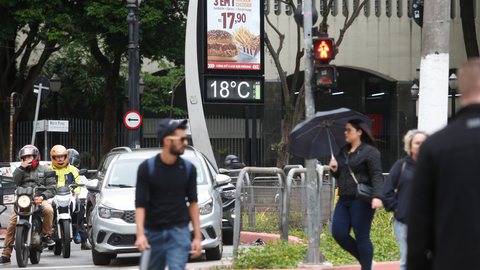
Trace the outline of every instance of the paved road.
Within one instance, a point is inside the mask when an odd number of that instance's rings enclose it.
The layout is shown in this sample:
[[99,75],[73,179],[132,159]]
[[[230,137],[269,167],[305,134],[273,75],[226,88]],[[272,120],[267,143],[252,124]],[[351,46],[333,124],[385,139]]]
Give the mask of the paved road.
[[[91,256],[91,251],[87,251],[81,250],[79,245],[72,243],[72,247],[71,258],[65,259],[60,256],[55,256],[52,251],[46,250],[42,253],[40,262],[36,265],[27,264],[27,268],[42,269],[100,269],[138,269],[139,259],[139,253],[135,254],[123,254],[118,256],[117,259],[113,260],[108,267],[102,266],[95,266],[92,261]],[[224,246],[224,258],[220,261],[206,261],[204,257],[198,260],[189,262],[187,265],[187,269],[198,269],[207,268],[211,266],[221,265],[229,261],[232,255],[232,246]],[[15,257],[15,253],[14,251],[11,264],[0,266],[1,269],[18,269]],[[0,240],[1,246],[3,246],[3,239]]]

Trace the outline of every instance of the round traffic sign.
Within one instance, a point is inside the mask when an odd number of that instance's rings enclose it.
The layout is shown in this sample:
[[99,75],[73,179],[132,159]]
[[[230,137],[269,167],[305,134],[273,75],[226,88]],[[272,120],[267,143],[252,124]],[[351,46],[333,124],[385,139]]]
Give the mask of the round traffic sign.
[[127,112],[126,112],[123,118],[123,122],[126,128],[129,129],[137,129],[141,126],[142,122],[142,118],[139,112],[135,110],[131,110]]

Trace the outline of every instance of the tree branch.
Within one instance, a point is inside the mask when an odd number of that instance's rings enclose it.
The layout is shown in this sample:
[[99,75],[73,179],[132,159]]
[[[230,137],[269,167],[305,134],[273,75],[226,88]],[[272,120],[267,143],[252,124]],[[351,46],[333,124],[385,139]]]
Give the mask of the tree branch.
[[271,54],[278,72],[280,78],[282,91],[284,97],[285,103],[285,105],[289,107],[291,106],[290,101],[290,95],[288,86],[285,72],[283,69],[279,59],[279,56],[275,51],[271,43],[267,33],[265,31],[264,36],[265,43],[267,46],[267,48],[270,53]]
[[283,49],[283,45],[285,37],[285,35],[280,32],[272,23],[267,15],[265,15],[265,18],[269,26],[275,31],[279,38],[279,45],[276,51],[276,54],[279,55],[280,55],[281,50]]
[[108,59],[101,51],[98,45],[98,40],[95,36],[91,41],[89,45],[91,54],[96,60],[102,68],[104,72],[108,73],[108,71],[112,68]]
[[340,29],[340,34],[335,45],[337,49],[339,49],[338,48],[342,42],[346,31],[353,23],[354,21],[358,16],[360,12],[369,0],[363,0],[359,6],[354,10],[350,18],[348,16],[348,9],[347,11],[347,15],[345,19],[344,25],[342,29]]

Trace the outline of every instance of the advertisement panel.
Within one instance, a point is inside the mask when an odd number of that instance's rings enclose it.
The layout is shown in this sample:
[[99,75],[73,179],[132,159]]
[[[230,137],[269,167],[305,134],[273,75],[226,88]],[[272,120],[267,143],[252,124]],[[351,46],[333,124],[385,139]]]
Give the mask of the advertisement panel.
[[262,24],[260,0],[206,0],[206,15],[207,19],[206,40],[207,70],[211,71],[220,70],[243,71],[262,71],[262,66],[263,39],[261,35],[262,31],[261,23]]

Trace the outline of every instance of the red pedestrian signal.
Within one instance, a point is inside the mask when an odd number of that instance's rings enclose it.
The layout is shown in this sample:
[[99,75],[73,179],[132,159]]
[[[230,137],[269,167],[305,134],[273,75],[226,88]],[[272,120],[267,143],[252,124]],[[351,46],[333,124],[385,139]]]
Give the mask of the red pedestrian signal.
[[315,38],[314,41],[314,59],[318,61],[323,64],[327,64],[332,60],[334,59],[336,53],[334,45],[334,39],[332,38],[321,37],[319,38]]

